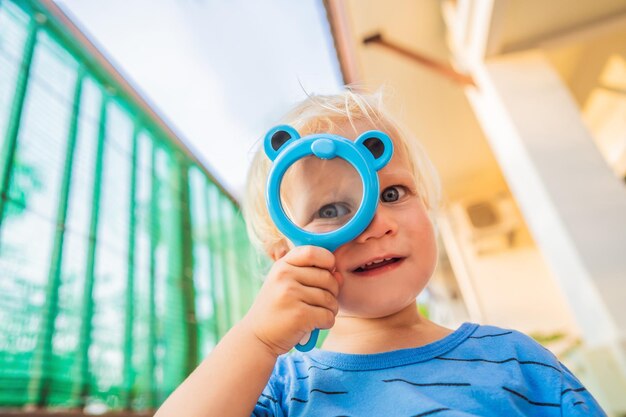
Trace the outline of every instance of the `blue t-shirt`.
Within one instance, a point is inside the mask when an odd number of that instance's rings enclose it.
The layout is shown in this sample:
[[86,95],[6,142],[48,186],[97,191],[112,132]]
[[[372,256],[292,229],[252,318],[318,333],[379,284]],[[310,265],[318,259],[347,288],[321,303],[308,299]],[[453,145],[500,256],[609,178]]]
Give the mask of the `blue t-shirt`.
[[375,354],[346,354],[315,349],[307,353],[296,352],[280,356],[269,381],[257,403],[253,415],[257,417],[277,416],[434,416],[438,417],[503,416],[606,416],[592,396],[569,370],[550,352],[522,333],[490,326],[465,323],[457,330],[439,341],[420,347]]

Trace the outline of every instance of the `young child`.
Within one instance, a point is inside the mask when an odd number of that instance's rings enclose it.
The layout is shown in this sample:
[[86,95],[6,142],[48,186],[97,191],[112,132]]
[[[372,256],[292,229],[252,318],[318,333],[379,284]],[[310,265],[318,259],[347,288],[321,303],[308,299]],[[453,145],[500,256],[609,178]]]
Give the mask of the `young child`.
[[[432,220],[438,201],[437,177],[424,151],[400,129],[383,107],[380,96],[348,92],[332,96],[313,96],[298,105],[283,121],[304,135],[326,132],[352,139],[373,128],[387,133],[394,143],[394,154],[388,165],[379,171],[380,202],[372,222],[363,233],[332,253],[322,248],[309,246],[295,247],[274,228],[264,201],[265,184],[271,163],[260,148],[254,159],[249,176],[245,209],[250,234],[275,261],[249,313],[231,329],[199,367],[182,383],[157,412],[157,416],[432,416],[601,416],[605,415],[588,391],[551,353],[526,336],[515,331],[467,323],[454,330],[444,328],[419,315],[415,299],[425,287],[436,265],[437,249]],[[287,354],[314,328],[331,329],[321,349]]]

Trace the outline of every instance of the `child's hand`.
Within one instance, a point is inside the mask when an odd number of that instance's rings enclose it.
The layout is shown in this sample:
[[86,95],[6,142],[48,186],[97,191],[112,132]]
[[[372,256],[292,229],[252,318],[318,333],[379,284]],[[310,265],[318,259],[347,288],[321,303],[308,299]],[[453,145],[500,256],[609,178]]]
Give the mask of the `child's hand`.
[[250,327],[256,337],[278,356],[289,351],[306,335],[316,328],[327,329],[333,327],[338,309],[339,273],[333,273],[336,257],[329,251],[320,247],[302,246],[293,249],[280,259],[274,263],[259,294],[244,320]]

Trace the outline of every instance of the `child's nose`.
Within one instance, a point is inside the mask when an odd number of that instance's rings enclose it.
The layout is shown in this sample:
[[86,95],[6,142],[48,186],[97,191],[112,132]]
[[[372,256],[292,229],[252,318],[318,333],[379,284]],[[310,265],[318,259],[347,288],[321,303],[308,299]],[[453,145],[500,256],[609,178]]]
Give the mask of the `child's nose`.
[[396,233],[398,226],[392,214],[387,208],[382,205],[379,205],[373,218],[369,226],[354,240],[359,243],[364,243],[368,240],[374,238],[380,238],[386,235],[392,235]]

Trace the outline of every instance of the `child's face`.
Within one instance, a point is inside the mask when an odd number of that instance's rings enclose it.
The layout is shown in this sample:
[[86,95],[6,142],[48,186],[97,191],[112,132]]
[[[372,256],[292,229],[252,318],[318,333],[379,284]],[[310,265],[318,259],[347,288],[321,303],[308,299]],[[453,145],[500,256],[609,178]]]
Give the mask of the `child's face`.
[[[414,175],[406,153],[398,143],[394,141],[394,153],[390,162],[379,172],[380,198],[376,213],[371,223],[365,231],[354,240],[338,248],[335,252],[337,269],[343,276],[344,282],[339,295],[340,315],[354,316],[370,318],[383,317],[394,313],[415,302],[417,295],[424,289],[436,266],[437,250],[433,227],[424,205],[416,190]],[[366,122],[355,123],[359,134],[355,134],[350,125],[344,126],[335,133],[354,140],[362,132],[377,128]],[[368,263],[380,262],[379,266]]]
[[[340,315],[368,318],[383,317],[397,312],[411,304],[426,285],[435,267],[437,251],[432,224],[420,197],[416,192],[415,181],[407,156],[401,146],[394,142],[394,154],[388,165],[378,172],[381,195],[378,207],[372,222],[365,231],[354,240],[343,245],[335,251],[337,271],[343,275],[343,285],[339,293]],[[317,177],[331,170],[309,169],[305,165],[299,174],[304,178],[315,183],[328,183],[336,194],[347,193],[336,190],[349,190],[357,188],[351,185],[343,186],[340,178],[354,169],[338,165],[332,172],[333,177],[322,181]],[[353,140],[361,133],[378,128],[367,122],[356,122],[357,134],[348,123],[331,132]],[[305,229],[314,230],[313,225],[303,225]],[[345,183],[350,184],[355,181],[353,177]]]

